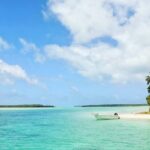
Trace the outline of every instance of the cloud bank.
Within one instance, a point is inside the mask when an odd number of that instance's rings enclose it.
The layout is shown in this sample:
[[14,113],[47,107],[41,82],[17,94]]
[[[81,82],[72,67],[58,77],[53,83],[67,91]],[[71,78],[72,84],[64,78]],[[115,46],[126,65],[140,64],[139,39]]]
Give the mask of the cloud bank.
[[0,51],[6,50],[11,48],[12,47],[6,40],[1,37],[0,38]]
[[[78,70],[78,72],[84,76],[91,78],[98,79],[107,79],[114,82],[126,82],[136,80],[144,80],[145,76],[150,70],[150,29],[149,31],[150,23],[150,5],[148,5],[149,1],[147,0],[125,0],[127,1],[121,0],[77,0],[48,0],[46,9],[43,12],[46,17],[51,17],[51,14],[55,15],[60,22],[68,29],[73,37],[72,43],[70,46],[46,45],[44,48],[49,58],[61,59],[65,60]],[[105,39],[107,36],[107,40],[104,41],[101,39]],[[114,47],[113,42],[117,43]]]
[[32,53],[34,57],[34,60],[37,62],[41,63],[45,61],[45,57],[42,53],[41,49],[37,47],[34,43],[29,42],[23,38],[20,38],[19,40],[22,47],[21,51],[25,54],[28,53]]
[[12,65],[8,64],[2,60],[0,58],[0,82],[6,84],[13,84],[15,80],[23,80],[30,84],[36,84],[38,83],[37,79],[32,79],[34,78],[29,77],[25,70],[23,69],[18,65]]

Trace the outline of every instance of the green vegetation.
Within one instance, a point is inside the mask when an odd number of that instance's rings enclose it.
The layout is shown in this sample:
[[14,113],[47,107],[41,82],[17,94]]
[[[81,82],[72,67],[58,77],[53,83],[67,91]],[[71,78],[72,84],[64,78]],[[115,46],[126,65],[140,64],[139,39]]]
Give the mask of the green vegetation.
[[126,107],[129,106],[127,107],[134,106],[145,106],[148,104],[103,104],[99,105],[89,105],[75,106],[78,107]]
[[35,104],[24,104],[22,105],[0,105],[0,108],[36,108],[39,107],[37,108],[46,107],[55,107],[51,105],[49,105]]
[[[150,75],[146,76],[146,80],[148,87],[147,86],[148,96],[146,98],[148,106],[149,104],[150,106],[150,76],[148,76]],[[149,111],[150,113],[150,109],[149,107]]]
[[148,114],[149,116],[150,112],[141,112],[136,114]]

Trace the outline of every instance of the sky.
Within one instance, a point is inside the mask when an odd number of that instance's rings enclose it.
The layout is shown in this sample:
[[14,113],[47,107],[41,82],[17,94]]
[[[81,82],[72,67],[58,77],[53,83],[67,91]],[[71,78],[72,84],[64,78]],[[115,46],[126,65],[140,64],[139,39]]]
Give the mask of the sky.
[[150,71],[150,32],[149,28],[150,24],[150,5],[148,5],[148,0],[88,0],[12,0],[1,0],[0,3],[0,104],[46,104],[60,106],[68,106],[92,104],[111,104],[146,103],[145,98],[147,94],[145,77]]

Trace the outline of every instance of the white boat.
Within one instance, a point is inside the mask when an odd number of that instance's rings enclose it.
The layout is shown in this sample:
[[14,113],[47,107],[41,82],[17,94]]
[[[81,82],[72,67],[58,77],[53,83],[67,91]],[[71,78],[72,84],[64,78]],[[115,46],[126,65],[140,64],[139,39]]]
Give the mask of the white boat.
[[97,113],[94,115],[97,120],[113,120],[117,119],[115,120],[120,119],[119,115],[116,113],[113,115],[101,115]]

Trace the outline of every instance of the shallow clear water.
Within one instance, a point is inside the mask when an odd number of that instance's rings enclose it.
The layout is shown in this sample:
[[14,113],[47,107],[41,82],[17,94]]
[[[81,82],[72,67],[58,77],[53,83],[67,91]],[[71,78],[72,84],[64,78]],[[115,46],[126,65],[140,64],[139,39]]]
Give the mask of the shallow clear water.
[[83,108],[61,109],[45,109],[13,110],[0,110],[0,150],[150,150],[150,121],[146,120],[118,120],[100,121],[96,121],[92,114],[95,112],[105,112],[109,113],[113,112],[131,112],[140,111],[148,109],[147,107],[101,107],[97,108]]

